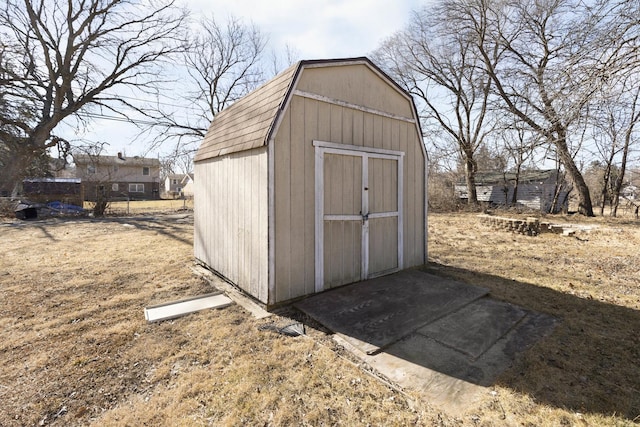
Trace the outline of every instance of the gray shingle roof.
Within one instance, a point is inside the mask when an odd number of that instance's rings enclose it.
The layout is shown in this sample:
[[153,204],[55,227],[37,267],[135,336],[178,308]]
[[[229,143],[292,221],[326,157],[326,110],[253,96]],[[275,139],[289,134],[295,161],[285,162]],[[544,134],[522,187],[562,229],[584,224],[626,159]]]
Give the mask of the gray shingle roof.
[[217,114],[212,123],[195,157],[195,162],[223,155],[255,148],[265,145],[278,112],[284,102],[289,88],[299,68],[299,63],[292,66],[262,86]]

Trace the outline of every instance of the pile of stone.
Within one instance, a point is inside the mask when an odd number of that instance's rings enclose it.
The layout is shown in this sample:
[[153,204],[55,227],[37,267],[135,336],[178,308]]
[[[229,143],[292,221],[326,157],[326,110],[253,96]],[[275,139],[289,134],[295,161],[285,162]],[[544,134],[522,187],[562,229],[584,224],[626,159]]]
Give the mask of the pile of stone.
[[497,231],[506,231],[531,236],[536,236],[542,233],[550,233],[561,234],[565,236],[573,236],[578,232],[589,232],[598,227],[594,225],[564,224],[554,224],[549,222],[541,221],[535,217],[529,217],[522,219],[500,217],[491,215],[484,214],[479,216],[481,223],[489,226]]
[[500,217],[489,215],[480,215],[480,219],[482,223],[491,227],[495,230],[512,232],[530,236],[536,236],[541,233],[550,231],[551,225],[547,222],[540,222],[538,218],[533,217],[529,217],[525,219],[519,219]]

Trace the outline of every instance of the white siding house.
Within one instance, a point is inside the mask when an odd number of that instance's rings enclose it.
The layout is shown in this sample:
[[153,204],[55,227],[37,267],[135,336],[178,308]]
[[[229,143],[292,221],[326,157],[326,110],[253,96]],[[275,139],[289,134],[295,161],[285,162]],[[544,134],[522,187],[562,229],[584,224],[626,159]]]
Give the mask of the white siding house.
[[194,173],[188,174],[169,174],[164,181],[164,197],[176,198],[177,197],[184,197],[189,198],[193,197],[193,191]]
[[137,156],[131,157],[126,157],[120,152],[117,156],[91,155],[76,152],[73,156],[76,167],[76,176],[82,180],[83,191],[85,200],[95,201],[99,194],[109,200],[142,199],[158,199],[160,194],[160,161],[156,158],[145,158]]

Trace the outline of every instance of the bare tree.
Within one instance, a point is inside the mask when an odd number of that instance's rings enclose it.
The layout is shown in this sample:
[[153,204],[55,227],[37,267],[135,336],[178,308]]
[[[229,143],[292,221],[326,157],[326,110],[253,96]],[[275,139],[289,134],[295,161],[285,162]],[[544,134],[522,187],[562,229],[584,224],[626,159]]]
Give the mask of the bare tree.
[[188,174],[193,172],[194,168],[193,156],[192,153],[181,151],[179,146],[175,146],[173,151],[164,156],[160,159],[161,179],[171,174]]
[[[433,7],[414,12],[409,27],[386,40],[374,54],[377,61],[411,93],[419,99],[423,108],[421,112],[423,126],[427,132],[438,132],[455,146],[463,163],[469,204],[478,204],[475,177],[477,166],[474,155],[492,129],[488,114],[492,81],[482,70],[480,59],[474,49],[475,39],[469,37],[469,32],[460,31],[448,24],[446,7]],[[499,52],[496,48],[493,52],[493,62],[499,58]],[[429,141],[441,150],[436,141]]]
[[[630,19],[617,22],[616,14],[622,13],[622,2],[563,0],[542,0],[534,2],[507,2],[496,0],[451,1],[448,6],[453,25],[476,32],[477,47],[484,60],[486,71],[493,81],[496,95],[503,101],[505,108],[545,139],[553,147],[570,178],[578,197],[578,212],[593,217],[593,210],[588,187],[574,159],[582,140],[576,133],[587,107],[604,82],[614,73],[620,72],[638,41],[631,35],[638,25]],[[492,59],[496,41],[506,50],[499,64]]]
[[598,185],[599,193],[596,197],[592,197],[598,202],[601,216],[603,215],[607,200],[611,206],[612,198],[611,186],[615,180],[614,173],[616,168],[615,165],[616,156],[621,152],[621,142],[616,128],[618,121],[619,110],[610,103],[603,100],[599,106],[598,111],[591,113],[590,118],[593,123],[593,133],[594,143],[598,156],[601,159],[592,163],[588,172],[592,175],[598,177]]
[[277,51],[272,49],[269,55],[268,62],[269,67],[268,68],[270,77],[274,77],[288,67],[292,65],[300,60],[300,51],[293,46],[287,43],[285,46],[283,51]]
[[603,164],[603,174],[601,186],[602,196],[600,208],[600,215],[604,213],[605,200],[609,200],[611,205],[611,216],[616,216],[620,196],[632,145],[637,142],[636,128],[640,120],[640,87],[638,79],[639,75],[632,74],[615,83],[615,87],[608,90],[605,95],[597,105],[598,111],[593,116],[594,137],[597,149]]
[[[621,115],[617,121],[618,137],[622,138],[622,146],[619,173],[613,188],[613,204],[611,215],[616,216],[623,185],[629,160],[631,145],[637,142],[636,127],[640,119],[640,107],[638,103],[640,95],[638,71],[640,67],[640,3],[634,0],[617,0],[609,1],[601,0],[605,9],[610,12],[606,15],[611,17],[608,21],[609,30],[606,34],[611,53],[608,59],[608,65],[613,77],[618,77],[618,84],[609,84],[614,87],[613,98],[618,97]],[[638,205],[634,213],[638,216]]]
[[504,151],[504,156],[506,160],[506,169],[513,171],[513,191],[510,199],[507,204],[513,206],[517,204],[519,185],[521,173],[526,164],[534,164],[534,155],[536,151],[542,144],[541,139],[538,134],[530,130],[526,124],[516,118],[511,114],[502,114],[494,136],[497,139],[496,144],[500,149]]
[[31,166],[39,164],[36,160],[41,158],[45,153],[33,157],[27,162],[16,161],[16,154],[22,150],[22,133],[21,123],[30,120],[37,112],[34,107],[23,98],[12,96],[9,90],[11,83],[16,79],[17,71],[12,59],[14,46],[9,46],[5,41],[4,37],[0,37],[0,189],[3,196],[16,192],[18,188],[15,184],[20,176],[27,173],[27,168],[33,169]]
[[185,12],[176,8],[171,0],[158,0],[142,3],[132,0],[71,0],[62,2],[54,0],[7,0],[0,10],[0,37],[2,41],[0,63],[0,96],[8,106],[0,111],[0,131],[3,139],[8,136],[16,169],[9,178],[16,182],[34,158],[55,147],[65,156],[71,144],[55,132],[59,124],[74,118],[83,122],[93,115],[107,112],[128,120],[128,112],[137,108],[119,95],[123,93],[156,92],[163,79],[159,66],[161,62],[173,54],[183,50],[179,34],[185,18]]
[[111,200],[109,188],[111,187],[114,177],[112,176],[113,170],[112,168],[101,167],[101,158],[109,144],[106,142],[95,142],[74,147],[72,155],[77,159],[77,156],[82,156],[88,160],[87,165],[93,172],[90,178],[83,178],[83,185],[86,191],[89,189],[94,192],[95,200],[92,205],[91,209],[95,217],[102,217],[110,206]]
[[[484,61],[485,70],[493,81],[496,93],[509,111],[546,139],[552,145],[572,180],[579,199],[579,212],[589,216],[594,216],[588,188],[580,171],[576,165],[570,144],[571,127],[580,116],[600,83],[601,70],[594,62],[598,47],[592,41],[594,32],[600,31],[599,21],[593,17],[593,12],[580,7],[580,3],[569,0],[543,0],[535,2],[504,2],[487,0],[453,1],[447,6],[454,23],[462,28],[474,31],[477,36],[477,48]],[[496,41],[506,50],[499,64],[494,61],[493,51]]]
[[211,122],[217,113],[254,89],[265,80],[261,60],[266,43],[266,39],[255,25],[243,23],[240,19],[232,17],[223,25],[212,16],[201,20],[190,36],[189,47],[181,58],[184,64],[180,71],[188,76],[182,83],[185,87],[178,102],[189,107],[176,110],[161,104],[152,112],[147,112],[156,122],[153,126],[157,132],[156,145],[172,138],[179,142],[174,150],[177,156],[194,151],[193,143],[202,141]]

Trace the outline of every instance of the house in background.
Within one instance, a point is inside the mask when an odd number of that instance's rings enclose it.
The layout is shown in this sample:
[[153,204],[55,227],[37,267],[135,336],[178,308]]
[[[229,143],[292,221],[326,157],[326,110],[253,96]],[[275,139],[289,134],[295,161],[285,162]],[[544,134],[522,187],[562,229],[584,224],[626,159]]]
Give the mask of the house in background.
[[[568,207],[568,189],[563,177],[555,170],[521,171],[518,182],[515,207],[526,208],[548,213],[557,213]],[[509,172],[477,172],[475,176],[477,198],[479,202],[491,206],[512,206],[516,177],[515,173]],[[468,200],[468,189],[465,181],[456,183],[454,190],[456,197],[464,201]],[[555,198],[558,202],[553,206]]]
[[634,201],[638,199],[640,199],[640,188],[632,184],[628,184],[623,187],[620,194],[620,197],[629,201]]
[[83,154],[74,154],[73,156],[76,167],[76,177],[81,179],[83,186],[85,201],[96,201],[99,194],[110,200],[143,199],[158,199],[160,188],[160,159],[144,158],[136,156],[129,158],[124,157],[121,152],[116,156],[91,155]]
[[169,174],[164,181],[164,196],[169,198],[176,197],[182,190],[182,185],[181,183],[184,176],[183,174]]
[[194,196],[194,185],[195,175],[194,173],[190,173],[185,176],[185,180],[183,189],[183,193],[184,197],[189,198],[193,198]]
[[166,177],[164,181],[164,197],[171,198],[177,198],[182,197],[189,198],[193,198],[193,191],[194,173],[188,174],[171,174]]
[[626,171],[625,182],[621,190],[620,197],[627,201],[635,202],[640,200],[640,169],[630,169]]

